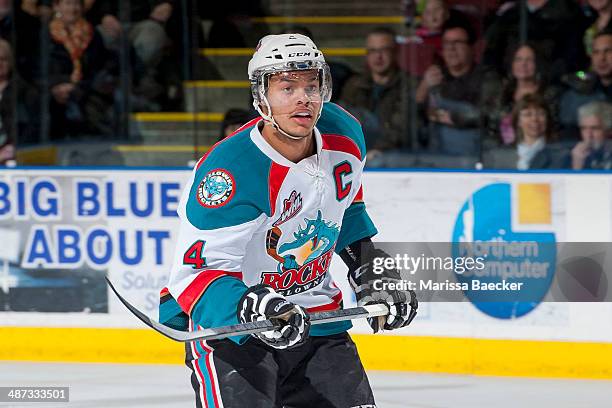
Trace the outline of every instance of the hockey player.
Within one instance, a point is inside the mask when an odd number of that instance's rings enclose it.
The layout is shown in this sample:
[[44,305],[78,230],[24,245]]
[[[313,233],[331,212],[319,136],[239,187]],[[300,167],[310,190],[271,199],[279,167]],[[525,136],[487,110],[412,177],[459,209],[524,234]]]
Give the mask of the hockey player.
[[329,269],[334,252],[339,254],[349,268],[349,277],[360,305],[372,302],[386,302],[391,310],[388,316],[369,320],[374,332],[407,326],[416,314],[417,302],[413,292],[375,291],[371,282],[374,278],[392,281],[400,278],[395,270],[380,276],[372,276],[371,259],[386,254],[375,249],[369,239],[377,232],[362,203],[361,177],[366,155],[363,135],[359,123],[343,109],[329,102],[332,89],[329,70],[321,52],[308,37],[297,34],[267,35],[260,42],[248,66],[254,104],[261,117],[246,124],[215,146],[198,162],[179,204],[181,224],[173,269],[160,303],[160,320],[178,329],[186,322],[191,330],[276,318],[284,324],[281,328],[251,336],[188,344],[186,364],[191,368],[197,407],[253,408],[288,407],[375,407],[374,398],[355,346],[347,333],[351,322],[337,322],[310,327],[308,313],[342,308],[342,294],[333,281]]

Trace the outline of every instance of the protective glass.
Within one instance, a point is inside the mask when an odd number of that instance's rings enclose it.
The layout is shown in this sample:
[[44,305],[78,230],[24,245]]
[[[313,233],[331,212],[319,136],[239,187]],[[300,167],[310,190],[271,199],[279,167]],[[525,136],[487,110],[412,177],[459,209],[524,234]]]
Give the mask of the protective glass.
[[304,93],[300,90],[294,89],[285,95],[291,102],[291,98],[295,98],[306,95],[311,102],[327,102],[331,99],[332,87],[331,76],[328,65],[324,62],[312,61],[307,61],[302,63],[290,62],[267,67],[254,73],[254,79],[251,86],[253,98],[256,104],[261,104],[264,96],[271,97],[267,93],[270,79],[273,74],[288,75],[289,78],[299,80],[305,78],[310,73],[315,71],[319,82],[318,95],[315,94],[313,89],[304,89]]
[[270,105],[273,109],[285,107],[290,108],[295,106],[300,103],[305,104],[318,104],[322,103],[322,98],[320,86],[319,72],[315,70],[311,71],[296,71],[284,72],[274,75],[269,75],[266,96]]

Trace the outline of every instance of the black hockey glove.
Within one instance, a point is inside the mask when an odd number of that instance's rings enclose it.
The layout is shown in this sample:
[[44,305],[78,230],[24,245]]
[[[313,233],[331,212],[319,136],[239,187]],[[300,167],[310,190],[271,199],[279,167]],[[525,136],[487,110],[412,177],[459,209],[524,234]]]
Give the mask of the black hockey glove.
[[[380,274],[374,273],[373,262],[375,258],[390,258],[388,254],[380,249],[376,249],[368,238],[350,245],[339,254],[349,268],[348,279],[355,293],[358,305],[361,306],[374,303],[386,303],[390,311],[388,315],[375,318],[368,318],[369,323],[375,333],[382,329],[387,330],[397,329],[409,325],[417,314],[418,304],[415,292],[411,290],[400,290],[395,287],[401,280],[401,275],[397,269],[386,269]],[[374,286],[375,281],[378,281],[376,290]]]
[[248,289],[238,303],[238,318],[241,323],[260,321],[268,319],[280,321],[282,325],[279,329],[253,334],[256,338],[273,347],[279,349],[286,349],[301,344],[308,336],[310,325],[309,317],[307,313],[301,306],[291,303],[283,296],[279,294],[271,287],[263,284],[259,284]]

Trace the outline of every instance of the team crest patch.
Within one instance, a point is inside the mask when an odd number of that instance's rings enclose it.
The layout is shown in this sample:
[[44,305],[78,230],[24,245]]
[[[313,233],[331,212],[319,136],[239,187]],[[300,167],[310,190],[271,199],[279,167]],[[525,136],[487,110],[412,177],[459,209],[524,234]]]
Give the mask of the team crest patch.
[[216,169],[207,173],[197,189],[197,198],[200,204],[205,207],[211,208],[223,206],[231,199],[234,194],[235,188],[235,183],[233,177],[228,171],[221,169]]

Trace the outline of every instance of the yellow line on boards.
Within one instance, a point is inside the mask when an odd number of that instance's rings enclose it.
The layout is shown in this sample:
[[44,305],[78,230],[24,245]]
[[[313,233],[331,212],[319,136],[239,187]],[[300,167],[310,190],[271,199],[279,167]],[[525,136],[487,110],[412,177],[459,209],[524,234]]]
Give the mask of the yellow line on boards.
[[56,165],[58,160],[57,157],[57,148],[54,146],[46,146],[42,147],[36,146],[34,147],[30,147],[18,149],[16,151],[16,156],[18,163],[22,164],[41,165]]
[[[353,335],[365,368],[375,370],[399,370],[482,375],[603,379],[612,379],[612,343],[510,340],[416,336],[370,335]],[[183,345],[167,339],[151,330],[136,329],[0,327],[0,336],[2,343],[0,350],[0,360],[29,361],[105,362],[141,364],[156,363],[183,364]]]
[[149,112],[141,112],[132,114],[133,120],[141,122],[190,122],[194,121],[203,122],[220,122],[223,120],[224,114],[220,112],[200,112],[196,114],[188,112],[161,112],[157,113]]
[[[409,336],[385,336],[383,341],[380,336],[361,336],[355,338],[365,367],[371,369],[384,370],[417,371],[498,376],[542,377],[612,379],[612,343],[599,343],[548,341],[509,340]],[[379,350],[390,350],[386,354]]]
[[0,332],[3,345],[0,349],[0,360],[78,362],[152,363],[174,363],[179,364],[183,358],[184,349],[181,344],[171,341],[166,341],[152,330],[134,329],[80,328],[61,328],[1,327]]
[[340,57],[357,56],[366,56],[366,48],[324,48],[321,50],[325,56],[336,56]]

